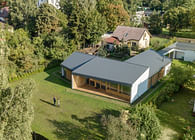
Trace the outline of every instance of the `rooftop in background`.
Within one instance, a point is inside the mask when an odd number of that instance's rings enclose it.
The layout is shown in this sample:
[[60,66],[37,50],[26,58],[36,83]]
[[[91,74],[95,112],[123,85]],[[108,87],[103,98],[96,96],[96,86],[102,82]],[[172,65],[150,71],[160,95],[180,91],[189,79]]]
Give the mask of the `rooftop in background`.
[[96,57],[95,58],[73,71],[73,74],[89,77],[102,80],[114,82],[124,84],[130,85],[134,83],[148,68],[148,67],[135,64],[131,64],[106,58]]
[[159,51],[159,53],[163,55],[164,54],[173,49],[184,50],[190,50],[195,51],[195,43],[187,43],[181,42],[177,42]]
[[120,44],[119,40],[113,37],[108,37],[110,38],[106,38],[104,41],[108,43],[114,44],[118,44],[116,45]]
[[76,52],[73,53],[73,54],[69,56],[66,60],[61,63],[61,66],[68,68],[69,70],[73,70],[84,64],[94,58],[95,56],[87,54]]
[[9,13],[9,7],[3,7],[2,9],[1,7],[0,13],[0,17],[7,18]]
[[118,38],[121,42],[122,40],[124,41],[133,40],[137,40],[139,41],[144,33],[145,31],[149,33],[150,37],[151,35],[147,29],[145,28],[130,27],[128,26],[118,26],[113,33],[113,35],[111,36]]
[[168,57],[166,57],[162,56],[158,53],[153,50],[146,50],[148,51],[144,51],[144,52],[137,55],[125,61],[125,62],[129,63],[133,63],[142,65],[147,66],[150,68],[149,77],[153,76],[155,74],[161,70],[164,66],[172,62],[171,61]]

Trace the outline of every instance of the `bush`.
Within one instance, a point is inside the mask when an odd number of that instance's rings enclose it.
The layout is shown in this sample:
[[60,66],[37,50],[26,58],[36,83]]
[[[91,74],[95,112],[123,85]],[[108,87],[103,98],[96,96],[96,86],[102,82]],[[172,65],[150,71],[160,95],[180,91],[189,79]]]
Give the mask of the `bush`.
[[104,126],[106,131],[107,131],[106,139],[109,140],[137,140],[137,137],[138,133],[136,129],[135,124],[134,126],[129,122],[127,122],[123,121],[121,117],[115,117],[110,115],[107,117],[104,115],[101,120],[103,126]]
[[184,128],[185,134],[184,132],[183,140],[194,140],[195,137],[193,135],[192,130],[189,126]]
[[160,123],[159,120],[156,115],[153,107],[149,105],[138,105],[136,106],[131,108],[130,110],[129,117],[130,121],[137,125],[137,127],[140,137],[139,135],[139,139],[156,140],[160,137],[161,133]]

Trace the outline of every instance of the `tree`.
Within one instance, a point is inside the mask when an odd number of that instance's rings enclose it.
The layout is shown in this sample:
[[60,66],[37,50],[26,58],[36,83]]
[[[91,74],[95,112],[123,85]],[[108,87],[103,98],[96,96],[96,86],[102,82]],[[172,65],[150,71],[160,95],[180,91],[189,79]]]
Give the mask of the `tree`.
[[28,140],[32,139],[31,131],[31,124],[33,117],[33,109],[30,100],[34,86],[34,82],[30,80],[22,82],[15,88],[10,88],[7,81],[8,78],[6,72],[6,67],[7,55],[8,55],[5,50],[6,50],[7,46],[5,46],[5,42],[0,41],[0,66],[1,64],[0,71],[0,123],[1,121],[0,128],[0,139],[3,140],[11,140],[13,139]]
[[37,5],[36,0],[9,0],[9,7],[10,11],[9,16],[9,24],[13,25],[15,29],[22,28],[29,28],[27,29],[31,30],[32,26],[31,26],[35,16],[36,16],[37,9]]
[[193,7],[190,11],[190,18],[189,16],[190,20],[190,25],[192,26],[192,30],[195,31],[195,7]]
[[[69,39],[74,39],[76,43],[77,41],[78,46],[85,46],[93,44],[98,42],[101,36],[101,35],[105,33],[107,28],[106,21],[105,17],[103,16],[97,11],[95,6],[93,2],[90,2],[86,0],[74,1],[70,1],[68,0],[61,4],[62,6],[62,11],[67,15],[69,20],[68,23],[68,27],[67,32],[68,30],[68,35]],[[91,3],[84,6],[83,3]],[[89,6],[92,5],[92,7]]]
[[114,31],[117,26],[120,25],[126,25],[130,24],[130,16],[129,16],[127,11],[124,9],[122,1],[121,4],[119,3],[114,2],[116,1],[112,2],[107,2],[99,1],[97,5],[98,11],[103,15],[101,16],[105,16],[107,22],[108,30],[109,31]]
[[185,85],[191,86],[195,85],[193,83],[194,78],[193,77],[194,73],[194,69],[190,66],[189,65],[185,66],[181,65],[173,65],[170,72],[169,77],[170,82],[173,83],[178,86],[181,87]]
[[129,117],[129,121],[136,125],[138,130],[139,137],[141,137],[143,139],[152,140],[156,140],[160,137],[161,133],[161,129],[159,120],[156,115],[153,107],[149,105],[138,105],[134,107],[132,107],[130,108]]
[[41,7],[40,5],[39,9],[35,22],[35,29],[37,34],[39,35],[43,33],[47,33],[54,32],[60,29],[59,28],[59,27],[66,28],[67,20],[66,21],[66,16],[58,10],[53,6],[49,4],[44,3],[46,4],[41,4]]
[[157,12],[155,10],[149,18],[149,29],[151,33],[156,34],[160,34],[162,31],[163,26],[162,22],[162,18],[160,14],[160,12]]
[[149,3],[151,4],[149,5],[152,10],[155,10],[153,9],[157,10],[161,10],[162,8],[162,4],[160,0],[153,0]]
[[36,60],[34,56],[34,47],[31,43],[31,41],[27,32],[22,29],[18,29],[13,33],[9,32],[7,36],[6,35],[7,44],[10,49],[10,53],[8,57],[10,61],[15,62],[13,63],[17,65],[18,71],[22,72],[26,72],[30,70],[34,67],[36,63],[35,62]]
[[166,26],[168,23],[169,27],[169,32],[171,35],[178,31],[178,29],[183,29],[181,28],[188,27],[189,25],[189,13],[188,9],[187,9],[183,7],[178,7],[176,8],[171,9],[167,11],[166,11],[163,17],[164,23]]

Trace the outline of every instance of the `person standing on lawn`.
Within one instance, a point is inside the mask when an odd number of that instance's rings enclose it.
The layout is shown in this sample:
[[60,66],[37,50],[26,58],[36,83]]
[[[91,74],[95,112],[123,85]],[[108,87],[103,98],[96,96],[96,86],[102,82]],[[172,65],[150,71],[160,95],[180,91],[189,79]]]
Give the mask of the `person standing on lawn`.
[[54,95],[53,100],[54,105],[56,105],[56,97]]
[[58,97],[57,102],[58,107],[60,107],[60,99]]

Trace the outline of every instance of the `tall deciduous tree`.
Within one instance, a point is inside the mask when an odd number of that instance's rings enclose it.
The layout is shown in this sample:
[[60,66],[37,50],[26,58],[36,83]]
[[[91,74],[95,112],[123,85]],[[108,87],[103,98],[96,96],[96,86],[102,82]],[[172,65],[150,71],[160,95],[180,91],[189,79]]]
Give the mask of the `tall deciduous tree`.
[[189,26],[189,13],[188,9],[187,9],[183,7],[176,7],[178,8],[174,8],[166,11],[163,17],[164,21],[165,26],[166,25],[169,24],[169,32],[170,34],[174,34],[177,30],[178,32],[178,29],[181,29],[185,27]]
[[66,28],[67,23],[66,16],[53,6],[45,3],[46,4],[42,4],[39,8],[37,16],[35,22],[35,29],[37,34],[39,35],[43,33],[48,33],[56,31],[59,31],[61,27],[62,28]]
[[162,31],[162,18],[160,14],[160,12],[154,11],[150,17],[149,18],[149,26],[150,24],[149,28],[150,32],[154,34],[160,34]]
[[13,89],[9,87],[7,80],[6,70],[6,66],[5,63],[7,59],[7,55],[6,51],[7,47],[5,44],[5,41],[0,40],[0,66],[1,64],[0,71],[0,123],[1,121],[0,128],[0,139],[3,140],[12,140],[16,139],[25,140],[31,140],[32,138],[31,132],[32,132],[31,128],[31,124],[33,117],[33,109],[30,100],[34,86],[34,82],[32,81],[26,81],[20,84],[14,88]]
[[107,22],[108,30],[109,31],[114,31],[117,26],[119,25],[123,25],[130,24],[130,17],[127,11],[124,9],[122,1],[112,1],[112,2],[108,0],[104,2],[105,1],[100,0],[97,5],[98,11],[104,16],[105,16]]

